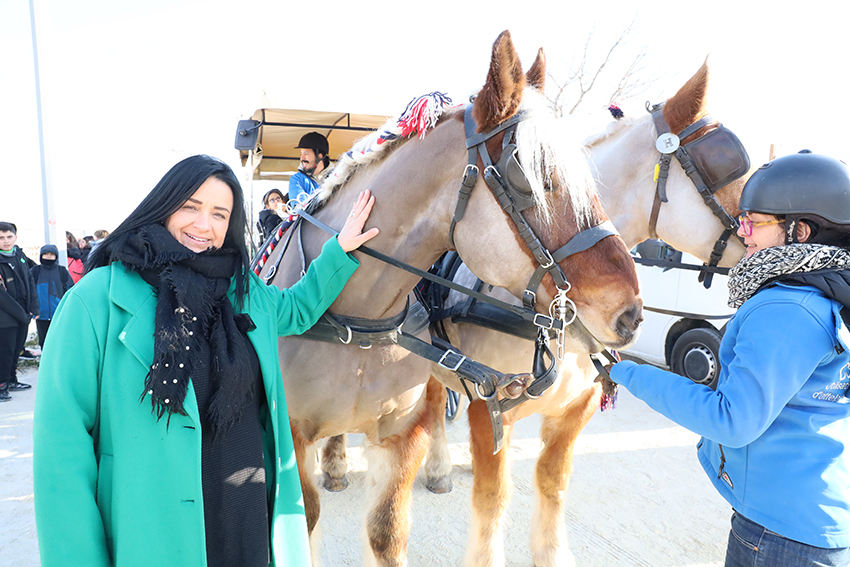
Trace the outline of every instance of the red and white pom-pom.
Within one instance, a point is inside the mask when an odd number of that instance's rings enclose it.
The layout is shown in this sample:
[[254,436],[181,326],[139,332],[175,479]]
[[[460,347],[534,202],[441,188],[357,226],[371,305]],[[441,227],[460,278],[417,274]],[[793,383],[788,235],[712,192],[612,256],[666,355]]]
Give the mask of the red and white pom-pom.
[[443,93],[435,92],[413,99],[399,118],[397,123],[401,130],[401,136],[406,137],[412,134],[418,134],[419,138],[423,138],[427,130],[434,127],[446,106],[451,105],[451,99]]

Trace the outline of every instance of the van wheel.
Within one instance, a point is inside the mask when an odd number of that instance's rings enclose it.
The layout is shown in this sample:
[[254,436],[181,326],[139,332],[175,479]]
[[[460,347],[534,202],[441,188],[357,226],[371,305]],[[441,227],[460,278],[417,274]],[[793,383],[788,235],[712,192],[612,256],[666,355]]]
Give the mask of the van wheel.
[[721,335],[716,329],[696,328],[685,332],[677,340],[672,350],[670,366],[672,371],[689,378],[699,384],[703,384],[715,388],[720,368],[719,359],[719,350],[721,339]]
[[446,416],[447,421],[455,421],[462,412],[464,405],[465,397],[446,386],[447,393]]

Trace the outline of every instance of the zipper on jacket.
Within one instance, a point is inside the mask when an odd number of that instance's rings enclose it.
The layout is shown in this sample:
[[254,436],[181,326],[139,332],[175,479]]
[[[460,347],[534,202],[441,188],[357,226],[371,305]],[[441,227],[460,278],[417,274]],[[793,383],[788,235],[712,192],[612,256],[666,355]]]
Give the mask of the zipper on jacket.
[[722,445],[718,444],[721,456],[720,466],[718,470],[718,474],[717,479],[722,480],[728,484],[730,488],[734,489],[733,483],[728,473],[724,473],[725,463],[725,455],[723,450]]

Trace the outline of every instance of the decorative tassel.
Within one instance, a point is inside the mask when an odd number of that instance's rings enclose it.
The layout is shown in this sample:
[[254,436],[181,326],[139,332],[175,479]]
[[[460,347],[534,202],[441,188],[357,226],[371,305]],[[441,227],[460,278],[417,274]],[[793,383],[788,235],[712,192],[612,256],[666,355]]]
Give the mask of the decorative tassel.
[[612,102],[608,107],[608,109],[614,119],[619,120],[624,117],[624,113],[616,103]]
[[612,410],[616,408],[617,395],[617,391],[615,388],[614,394],[610,395],[605,393],[602,394],[600,401],[600,411],[603,412],[607,410]]
[[433,92],[414,99],[408,104],[405,110],[399,118],[398,125],[401,129],[401,136],[406,137],[415,133],[420,139],[424,137],[427,130],[435,126],[445,107],[451,105],[451,99],[445,94],[438,92]]

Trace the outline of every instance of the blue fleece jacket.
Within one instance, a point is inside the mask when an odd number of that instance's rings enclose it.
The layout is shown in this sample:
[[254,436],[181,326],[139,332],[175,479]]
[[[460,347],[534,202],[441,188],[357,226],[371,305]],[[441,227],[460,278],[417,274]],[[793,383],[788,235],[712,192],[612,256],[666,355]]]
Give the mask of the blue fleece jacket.
[[290,177],[288,192],[289,200],[297,200],[303,203],[305,199],[313,193],[318,187],[318,181],[299,170]]
[[627,362],[614,365],[610,377],[648,405],[683,426],[703,436],[697,447],[699,460],[718,492],[742,515],[787,538],[815,546],[829,548],[850,547],[850,400],[847,393],[850,386],[850,335],[839,313],[842,305],[827,298],[814,288],[779,285],[759,292],[743,304],[729,323],[719,351],[721,368],[716,391],[675,374],[654,367]]

